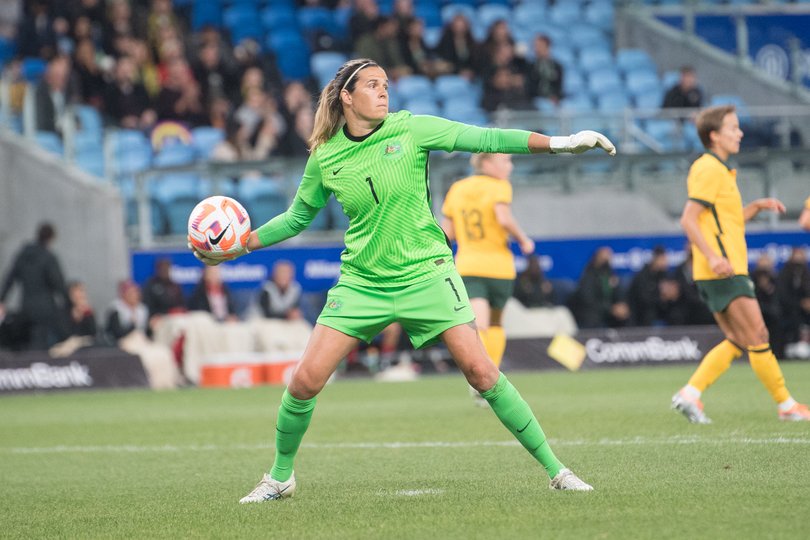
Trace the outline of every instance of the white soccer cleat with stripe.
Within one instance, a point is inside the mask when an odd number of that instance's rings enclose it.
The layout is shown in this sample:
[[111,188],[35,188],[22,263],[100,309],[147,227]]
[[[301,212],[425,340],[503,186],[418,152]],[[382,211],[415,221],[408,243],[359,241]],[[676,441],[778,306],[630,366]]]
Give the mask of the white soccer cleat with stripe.
[[262,479],[251,492],[240,500],[240,504],[269,501],[292,497],[295,491],[296,485],[295,479],[293,474],[287,482],[280,482],[271,478],[269,474],[264,474]]
[[594,491],[593,487],[582,480],[578,477],[568,468],[564,468],[553,478],[550,481],[549,488],[556,490],[585,491]]
[[692,399],[682,390],[673,396],[671,403],[671,408],[683,414],[691,423],[700,424],[712,424],[711,420],[704,412],[702,402],[698,399]]

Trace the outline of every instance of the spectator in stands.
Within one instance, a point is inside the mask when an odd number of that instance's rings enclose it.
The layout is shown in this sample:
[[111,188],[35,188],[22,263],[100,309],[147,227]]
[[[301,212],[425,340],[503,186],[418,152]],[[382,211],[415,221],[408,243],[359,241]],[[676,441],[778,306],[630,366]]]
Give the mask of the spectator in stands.
[[224,62],[222,58],[219,45],[215,43],[205,43],[198,50],[198,58],[194,68],[194,75],[201,87],[203,103],[208,107],[217,99],[224,98],[233,103],[239,102],[238,74],[235,67]]
[[354,0],[354,7],[349,22],[350,49],[356,50],[358,41],[367,34],[373,33],[377,19],[380,17],[379,8],[376,0]]
[[703,96],[702,91],[698,86],[696,70],[690,66],[685,66],[680,69],[680,78],[679,82],[667,91],[663,100],[662,107],[667,108],[698,108],[702,106],[703,102]]
[[659,282],[658,296],[659,300],[658,313],[658,322],[665,325],[672,326],[679,326],[691,324],[689,306],[685,297],[682,293],[681,286],[677,279],[672,276],[667,276]]
[[397,21],[400,34],[400,38],[404,39],[408,28],[411,22],[418,19],[416,18],[414,12],[413,0],[395,0],[393,8],[392,17]]
[[313,129],[314,123],[314,112],[308,108],[301,108],[297,112],[291,123],[288,123],[288,129],[282,138],[279,153],[284,156],[291,157],[306,157],[309,153],[309,146],[308,141]]
[[516,278],[513,296],[526,307],[530,308],[545,307],[553,305],[553,285],[545,276],[538,257],[534,254],[527,256],[527,264],[526,269],[519,273]]
[[229,288],[222,280],[220,269],[215,266],[206,266],[203,270],[201,279],[191,294],[188,304],[189,310],[207,311],[219,322],[238,320],[233,297]]
[[564,75],[562,65],[551,57],[551,39],[544,35],[537,35],[534,40],[535,59],[531,64],[529,70],[529,94],[533,97],[547,98],[557,104],[563,96],[562,88]]
[[793,343],[799,340],[801,326],[810,325],[810,270],[805,252],[803,247],[794,247],[789,258],[778,273],[776,285],[780,304],[785,343]]
[[168,66],[167,79],[157,97],[156,108],[157,115],[159,120],[173,120],[185,123],[193,127],[207,124],[206,112],[202,104],[200,88],[196,81],[193,77],[187,63],[183,60],[175,60]]
[[248,38],[241,41],[233,50],[233,55],[242,78],[242,93],[245,94],[245,79],[255,78],[255,75],[248,76],[248,72],[257,70],[261,75],[261,88],[274,96],[280,95],[282,86],[282,76],[272,52],[268,51],[263,51],[256,41]]
[[494,111],[500,108],[515,109],[525,109],[532,108],[527,89],[527,82],[528,66],[524,59],[515,56],[514,46],[505,41],[495,46],[494,52],[482,76],[484,81],[484,90],[482,100],[482,106],[485,110]]
[[18,115],[22,114],[23,106],[28,86],[27,82],[23,76],[22,69],[22,61],[18,58],[13,58],[3,67],[2,76],[3,83],[8,85],[8,100],[11,111],[14,115]]
[[751,273],[751,279],[754,284],[756,297],[763,315],[764,321],[769,333],[771,345],[777,358],[784,358],[784,341],[783,336],[782,313],[777,287],[777,274],[774,268],[774,261],[766,254],[762,254],[757,260],[754,268]]
[[380,17],[374,22],[372,33],[367,33],[356,40],[355,49],[357,55],[370,58],[379,64],[385,66],[390,77],[395,80],[403,76],[411,74],[411,70],[406,63],[401,48],[399,38],[399,29],[397,20],[391,17]]
[[23,19],[20,26],[17,45],[19,54],[24,57],[38,57],[46,59],[52,58],[56,52],[56,42],[53,28],[54,18],[50,9],[50,2],[43,0],[35,0],[31,4],[27,14]]
[[69,90],[69,81],[71,68],[69,59],[65,57],[56,57],[48,63],[43,79],[37,86],[35,95],[36,109],[36,125],[38,131],[46,131],[61,134],[63,118],[67,107],[73,100],[72,94]]
[[706,325],[715,323],[713,316],[703,300],[701,298],[693,277],[692,256],[691,243],[687,242],[684,249],[685,257],[684,261],[676,267],[673,278],[678,285],[686,313],[685,320],[685,324],[696,325]]
[[155,274],[147,280],[144,287],[143,300],[147,308],[150,320],[167,314],[185,311],[185,301],[181,287],[171,278],[171,261],[167,259],[159,259],[155,266]]
[[0,37],[13,42],[17,37],[17,30],[23,15],[22,0],[12,0],[10,1],[0,2]]
[[136,64],[137,78],[143,85],[151,99],[155,99],[158,95],[160,91],[160,82],[157,67],[154,62],[151,52],[145,41],[138,39],[129,41],[128,54]]
[[623,299],[619,278],[611,268],[611,260],[613,253],[610,247],[604,246],[598,248],[587,264],[581,276],[577,287],[570,300],[570,307],[579,326],[583,328],[619,327],[626,325],[631,315],[627,304]]
[[74,54],[73,70],[78,82],[78,91],[83,103],[88,104],[98,109],[103,108],[103,97],[106,84],[105,79],[105,75],[97,60],[97,53],[94,45],[92,41],[88,39],[84,39],[77,44]]
[[136,67],[134,60],[130,57],[124,56],[119,59],[115,66],[113,81],[107,86],[104,99],[105,111],[108,116],[114,120],[116,125],[128,129],[140,129],[145,130],[150,128],[155,124],[157,116],[151,105],[151,101],[143,84],[137,80]]
[[444,28],[436,52],[438,56],[450,64],[453,68],[453,72],[462,76],[471,81],[477,76],[481,68],[479,47],[472,34],[469,21],[463,14],[456,14]]
[[297,320],[304,319],[300,308],[302,293],[301,285],[295,279],[295,266],[288,261],[280,260],[275,263],[272,269],[271,279],[264,284],[259,298],[259,306],[264,317],[289,320]]
[[653,249],[652,258],[641,270],[634,275],[628,288],[627,299],[631,314],[632,323],[637,326],[651,326],[659,320],[661,314],[662,302],[660,291],[661,284],[667,278],[668,262],[666,251],[663,247],[658,246]]
[[97,332],[97,326],[94,313],[87,297],[87,293],[84,283],[77,281],[73,281],[68,286],[68,308],[67,335],[72,336],[87,337],[95,339]]
[[50,248],[56,236],[55,228],[50,223],[43,223],[38,227],[36,241],[26,245],[18,252],[5,278],[0,295],[0,317],[5,313],[4,303],[13,286],[19,283],[21,290],[20,315],[30,329],[30,339],[29,348],[34,349],[46,349],[65,338],[61,315],[67,303],[66,288],[60,263]]
[[179,35],[180,33],[180,22],[172,8],[172,0],[152,0],[149,14],[147,20],[147,38],[150,44],[155,50],[159,49],[164,39],[163,29],[170,29]]
[[122,38],[146,38],[145,22],[138,6],[132,7],[129,0],[108,0],[107,5],[107,14],[104,26],[104,32],[103,47],[105,52],[110,55],[114,55],[118,52],[116,42]]
[[401,34],[401,45],[404,61],[414,74],[418,74],[433,78],[451,71],[453,67],[444,60],[437,58],[433,52],[426,45],[424,41],[424,22],[420,19],[412,18],[407,22],[399,24],[406,24]]
[[141,291],[137,284],[129,280],[119,283],[119,296],[113,303],[108,313],[105,330],[109,341],[128,353],[138,355],[148,376],[152,388],[173,388],[184,382],[171,350],[164,345],[151,341],[152,328],[156,321],[149,316],[149,310],[141,300]]
[[810,230],[810,197],[808,197],[805,202],[804,207],[801,213],[798,221],[800,226],[806,230]]
[[515,42],[508,25],[505,20],[498,20],[492,23],[482,44],[483,53],[487,59],[492,58],[495,54],[498,48],[505,45],[515,46]]
[[242,158],[255,160],[264,159],[277,152],[281,138],[286,129],[286,125],[275,100],[264,91],[256,88],[252,88],[247,91],[244,103],[235,111],[235,118],[240,127],[239,141]]

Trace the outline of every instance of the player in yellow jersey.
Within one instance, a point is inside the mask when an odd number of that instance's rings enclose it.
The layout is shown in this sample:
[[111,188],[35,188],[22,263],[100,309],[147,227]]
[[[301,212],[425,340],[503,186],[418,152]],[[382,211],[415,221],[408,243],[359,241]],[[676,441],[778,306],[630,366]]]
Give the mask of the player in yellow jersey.
[[[473,310],[479,335],[488,354],[496,366],[500,366],[506,345],[506,338],[501,322],[503,310],[507,301],[511,297],[516,274],[513,256],[509,246],[509,235],[518,241],[521,251],[527,255],[534,252],[534,242],[526,235],[511,212],[512,188],[509,178],[513,169],[511,156],[507,154],[480,153],[472,155],[471,162],[475,172],[473,176],[457,181],[449,190],[442,209],[443,216],[442,227],[449,239],[457,241],[456,266],[467,290]],[[485,402],[476,391],[470,390],[479,405],[486,406]]]
[[727,164],[728,157],[738,153],[743,135],[734,106],[720,106],[702,110],[696,121],[699,136],[707,151],[692,164],[687,180],[688,198],[681,219],[681,225],[692,244],[693,274],[701,296],[711,310],[726,339],[708,352],[688,382],[672,399],[672,408],[684,414],[692,423],[711,423],[703,410],[701,394],[727,370],[733,360],[747,351],[751,367],[778,405],[778,417],[783,420],[810,421],[810,410],[792,398],[786,387],[783,375],[769,344],[769,335],[748,274],[748,260],[744,224],[764,209],[784,213],[786,207],[774,198],[757,199],[744,207],[736,180],[736,171]]
[[799,224],[806,230],[810,231],[810,198],[809,196],[805,202],[804,208],[799,218]]

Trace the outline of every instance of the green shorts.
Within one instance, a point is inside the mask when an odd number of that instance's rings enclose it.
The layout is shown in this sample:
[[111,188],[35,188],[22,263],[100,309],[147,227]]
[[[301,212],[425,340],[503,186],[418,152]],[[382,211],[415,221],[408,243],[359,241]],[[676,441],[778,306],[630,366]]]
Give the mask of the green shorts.
[[696,280],[696,284],[701,297],[713,313],[719,313],[725,311],[732,300],[742,296],[756,298],[754,285],[748,275],[736,275],[728,278],[713,280]]
[[508,299],[512,296],[514,285],[514,280],[510,279],[501,279],[472,276],[461,276],[470,298],[483,298],[487,300],[492,309],[503,309]]
[[328,291],[326,303],[316,322],[351,336],[369,342],[386,327],[393,322],[399,322],[407,333],[411,342],[416,349],[438,342],[441,333],[449,328],[474,321],[474,315],[463,283],[457,272],[453,271],[411,285],[395,287],[372,287],[340,282]]

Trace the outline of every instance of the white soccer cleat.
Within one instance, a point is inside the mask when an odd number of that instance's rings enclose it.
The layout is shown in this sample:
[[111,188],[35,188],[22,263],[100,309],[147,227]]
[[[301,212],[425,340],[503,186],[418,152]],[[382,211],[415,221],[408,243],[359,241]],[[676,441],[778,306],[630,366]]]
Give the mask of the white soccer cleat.
[[271,478],[269,474],[264,474],[262,479],[251,492],[240,500],[240,504],[269,501],[292,497],[295,491],[296,484],[293,474],[287,482],[280,482]]
[[594,491],[593,487],[582,480],[578,477],[568,468],[563,468],[554,478],[550,479],[549,488],[555,490],[586,491]]
[[683,391],[680,391],[673,396],[671,404],[671,408],[683,414],[691,423],[702,424],[708,424],[712,423],[711,419],[704,413],[702,402],[698,399],[693,399],[687,396]]

